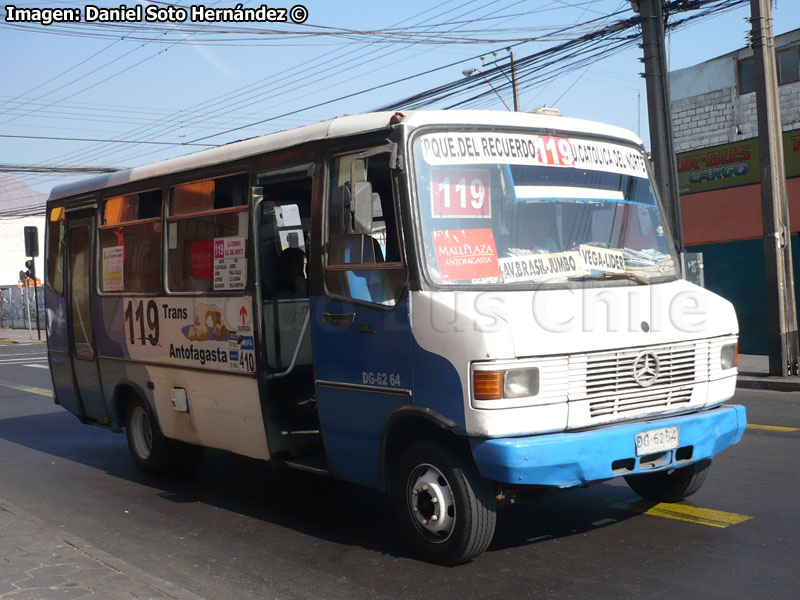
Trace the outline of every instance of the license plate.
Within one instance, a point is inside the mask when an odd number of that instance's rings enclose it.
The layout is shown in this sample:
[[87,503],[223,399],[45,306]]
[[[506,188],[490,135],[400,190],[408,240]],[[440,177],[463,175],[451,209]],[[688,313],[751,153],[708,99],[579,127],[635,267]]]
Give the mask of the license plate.
[[641,432],[635,435],[636,455],[641,456],[674,449],[678,447],[678,428],[674,426]]

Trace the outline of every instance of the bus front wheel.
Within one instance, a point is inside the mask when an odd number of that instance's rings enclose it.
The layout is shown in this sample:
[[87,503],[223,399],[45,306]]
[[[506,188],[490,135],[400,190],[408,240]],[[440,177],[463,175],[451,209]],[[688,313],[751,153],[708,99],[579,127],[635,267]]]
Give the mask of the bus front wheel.
[[166,438],[161,431],[157,422],[148,405],[138,397],[128,405],[126,416],[126,434],[130,453],[137,467],[144,473],[151,476],[157,476],[173,470],[190,470],[197,465],[202,454],[202,448]]
[[647,500],[665,502],[676,502],[697,492],[705,480],[712,460],[706,459],[684,467],[643,474],[631,475],[624,478],[633,491]]
[[488,546],[494,534],[496,520],[494,487],[491,482],[482,478],[470,462],[449,449],[432,442],[417,442],[408,448],[400,458],[392,491],[402,533],[408,544],[415,554],[428,561],[445,565],[455,565],[468,561],[482,553]]

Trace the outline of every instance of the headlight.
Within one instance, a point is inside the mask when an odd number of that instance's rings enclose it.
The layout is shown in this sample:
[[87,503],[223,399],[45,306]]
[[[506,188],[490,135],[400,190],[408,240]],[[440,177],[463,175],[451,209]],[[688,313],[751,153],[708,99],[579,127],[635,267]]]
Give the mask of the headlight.
[[539,368],[534,368],[502,370],[474,370],[473,375],[473,392],[475,400],[486,400],[513,399],[534,396],[538,394],[539,388]]
[[721,369],[725,370],[733,368],[738,365],[738,344],[734,343],[722,346],[721,351]]
[[539,386],[539,368],[529,368],[527,369],[519,369],[509,370],[505,372],[505,376],[503,394],[505,398],[516,398],[534,396],[538,394]]

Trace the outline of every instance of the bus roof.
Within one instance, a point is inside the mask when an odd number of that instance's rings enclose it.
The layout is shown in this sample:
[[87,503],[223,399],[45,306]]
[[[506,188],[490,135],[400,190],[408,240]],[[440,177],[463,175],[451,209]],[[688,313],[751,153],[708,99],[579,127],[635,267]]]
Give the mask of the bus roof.
[[[313,124],[235,142],[181,156],[54,187],[47,201],[57,200],[90,193],[100,190],[171,173],[220,164],[268,152],[287,148],[311,141],[336,138],[389,128],[393,111],[344,116]],[[622,128],[591,121],[535,113],[465,110],[438,110],[434,111],[405,111],[402,122],[405,126],[413,128],[425,125],[467,125],[532,128],[612,137],[642,146],[641,140],[631,132]]]

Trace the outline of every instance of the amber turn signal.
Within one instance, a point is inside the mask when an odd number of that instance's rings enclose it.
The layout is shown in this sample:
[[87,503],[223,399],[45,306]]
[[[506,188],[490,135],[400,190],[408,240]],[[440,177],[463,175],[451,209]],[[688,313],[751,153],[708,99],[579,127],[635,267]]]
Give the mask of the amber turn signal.
[[486,400],[499,399],[503,398],[504,378],[504,371],[489,371],[477,370],[473,372],[473,384],[474,398],[478,400]]

